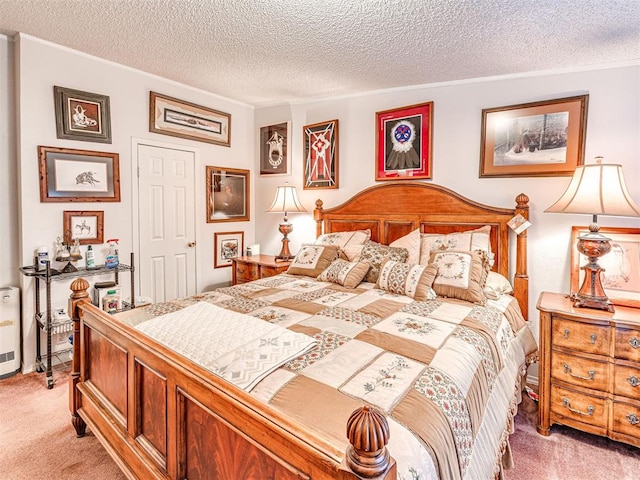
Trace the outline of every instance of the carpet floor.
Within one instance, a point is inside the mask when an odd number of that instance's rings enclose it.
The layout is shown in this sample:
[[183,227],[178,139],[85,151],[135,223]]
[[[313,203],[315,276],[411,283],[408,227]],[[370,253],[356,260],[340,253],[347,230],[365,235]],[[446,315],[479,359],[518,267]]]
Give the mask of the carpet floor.
[[[44,375],[35,373],[24,375],[19,374],[0,381],[0,479],[23,480],[41,479],[50,480],[92,479],[101,480],[125,480],[124,476],[90,431],[84,438],[76,438],[68,410],[68,371],[54,372],[55,387],[50,390],[46,388]],[[637,480],[640,476],[640,449],[561,426],[553,426],[550,437],[544,437],[535,432],[537,404],[525,395],[516,417],[515,432],[510,438],[516,468],[504,472],[507,480],[537,479],[542,480]]]

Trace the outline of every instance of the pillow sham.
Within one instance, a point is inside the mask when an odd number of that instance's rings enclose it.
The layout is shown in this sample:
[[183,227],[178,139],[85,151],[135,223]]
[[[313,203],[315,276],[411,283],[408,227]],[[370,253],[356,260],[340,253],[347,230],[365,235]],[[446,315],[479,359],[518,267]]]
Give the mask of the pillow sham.
[[347,231],[324,234],[319,236],[314,242],[314,244],[332,245],[336,245],[342,248],[351,245],[362,245],[369,241],[371,236],[370,228],[365,230]]
[[313,277],[317,277],[321,273],[339,256],[339,247],[334,245],[323,245],[303,244],[285,273],[293,275],[304,275]]
[[487,225],[480,228],[463,232],[456,232],[445,234],[421,233],[420,259],[419,263],[427,265],[432,253],[436,251],[450,250],[461,251],[470,251],[481,250],[487,253],[491,259],[492,254],[491,250],[490,237],[491,226]]
[[391,293],[399,294],[407,296],[419,301],[431,300],[436,298],[436,292],[431,288],[438,270],[435,265],[424,265],[405,263],[401,263],[396,261],[388,260],[382,264],[376,286],[381,289]]
[[319,280],[338,284],[350,288],[354,288],[359,285],[370,268],[369,264],[362,262],[351,262],[341,259],[336,259],[317,277]]
[[408,251],[407,263],[414,264],[418,264],[420,260],[421,237],[419,227],[406,235],[390,243],[389,246],[394,247],[406,248]]
[[513,293],[513,288],[509,280],[502,275],[494,271],[490,271],[487,277],[486,283],[483,292],[486,298],[496,300],[502,295]]
[[384,261],[389,260],[397,261],[402,263],[406,262],[408,255],[408,250],[405,248],[394,247],[383,245],[373,241],[369,241],[363,248],[358,260],[369,264],[370,268],[365,277],[364,280],[368,282],[375,283],[378,279],[380,268]]
[[350,261],[358,261],[364,245],[348,245],[341,248],[343,257]]
[[482,305],[486,305],[486,298],[483,291],[490,268],[486,252],[480,251],[464,251],[447,250],[433,252],[429,260],[429,265],[435,265],[438,270],[432,287],[439,296],[459,299]]

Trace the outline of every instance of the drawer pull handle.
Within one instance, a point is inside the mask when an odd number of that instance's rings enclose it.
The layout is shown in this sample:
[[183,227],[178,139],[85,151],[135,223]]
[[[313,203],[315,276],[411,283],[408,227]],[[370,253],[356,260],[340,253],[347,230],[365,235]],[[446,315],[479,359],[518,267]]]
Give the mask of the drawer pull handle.
[[589,373],[589,376],[587,377],[579,375],[573,374],[571,371],[571,367],[566,362],[564,365],[564,372],[575,378],[586,380],[591,380],[592,382],[595,378],[595,371],[591,370],[587,373]]
[[629,377],[628,376],[627,380],[629,384],[633,387],[636,387],[640,385],[640,380],[634,375],[633,375]]
[[639,417],[634,414],[628,414],[626,417],[630,424],[636,426],[634,425],[638,425],[640,422],[640,417]]
[[631,339],[627,342],[635,349],[636,349],[640,347],[640,339],[639,341],[637,337],[635,337]]
[[563,398],[563,404],[567,409],[573,413],[585,416],[592,416],[594,412],[594,407],[590,405],[588,407],[587,412],[585,412],[572,408],[568,399],[567,398]]

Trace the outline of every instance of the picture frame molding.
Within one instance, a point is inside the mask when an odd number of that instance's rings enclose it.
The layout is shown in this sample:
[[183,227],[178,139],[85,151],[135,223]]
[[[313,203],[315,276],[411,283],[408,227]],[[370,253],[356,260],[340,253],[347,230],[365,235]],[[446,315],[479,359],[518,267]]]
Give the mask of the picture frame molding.
[[[303,137],[303,190],[330,189],[339,189],[339,119],[332,120],[306,125],[302,127]],[[326,180],[314,180],[310,179],[310,173],[312,158],[312,147],[311,149],[312,135],[317,137],[316,132],[330,131],[329,138],[330,159],[329,178]]]
[[95,237],[79,238],[79,245],[98,245],[104,243],[104,211],[64,211],[63,213],[63,236],[65,244],[70,245],[76,237],[74,236],[73,219],[75,217],[96,217],[96,233]]
[[[207,223],[229,222],[250,221],[250,170],[213,166],[206,166],[206,199]],[[214,175],[219,175],[222,177],[220,181],[224,181],[227,177],[236,178],[243,177],[244,192],[243,207],[244,212],[241,214],[224,214],[224,208],[217,208],[216,199],[216,193],[220,194],[224,192],[215,191],[218,187],[215,186]]]
[[[291,144],[292,138],[291,131],[292,121],[286,121],[260,127],[259,132],[259,173],[261,177],[287,176],[291,175]],[[284,167],[273,171],[269,171],[268,164],[270,164],[270,149],[267,147],[273,135],[272,130],[276,131],[280,131],[284,130],[284,137],[282,149],[283,161]],[[284,169],[284,172],[280,171]],[[278,167],[273,167],[273,169]]]
[[[214,232],[214,268],[223,268],[232,266],[232,259],[243,255],[244,247],[244,231],[235,231],[231,232]],[[237,253],[235,256],[227,258],[223,258],[223,251],[222,242],[225,241],[225,237],[228,238],[233,236],[236,236],[235,240],[238,240],[238,246]]]
[[[54,100],[56,124],[56,134],[58,139],[63,139],[104,143],[112,143],[110,107],[110,100],[109,96],[58,86],[54,86]],[[84,113],[88,110],[82,106],[83,102],[86,107],[95,106],[98,126],[98,131],[73,129],[73,117],[84,118],[95,121],[91,116],[87,117]],[[70,107],[75,100],[77,106],[84,110],[78,111]]]

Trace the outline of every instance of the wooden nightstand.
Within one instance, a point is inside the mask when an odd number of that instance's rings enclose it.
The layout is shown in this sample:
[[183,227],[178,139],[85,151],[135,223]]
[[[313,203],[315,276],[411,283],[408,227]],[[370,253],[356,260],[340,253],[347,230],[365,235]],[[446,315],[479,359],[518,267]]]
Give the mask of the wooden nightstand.
[[290,261],[276,261],[274,255],[262,255],[244,256],[233,258],[232,273],[232,285],[240,284],[267,277],[273,276],[286,271],[291,263]]
[[589,308],[574,308],[572,300],[565,295],[543,292],[539,298],[537,307],[540,312],[540,341],[538,433],[549,436],[551,424],[558,423],[640,447],[640,309],[615,306],[615,313]]

